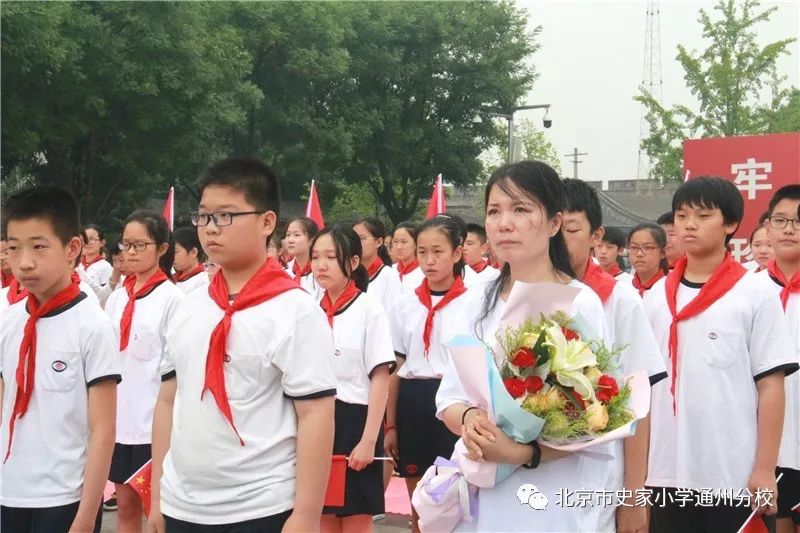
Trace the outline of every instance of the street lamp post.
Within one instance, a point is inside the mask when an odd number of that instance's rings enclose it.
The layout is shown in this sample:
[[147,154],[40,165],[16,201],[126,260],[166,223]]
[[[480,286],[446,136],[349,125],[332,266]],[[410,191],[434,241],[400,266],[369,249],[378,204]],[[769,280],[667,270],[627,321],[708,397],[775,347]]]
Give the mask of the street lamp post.
[[543,124],[544,128],[550,128],[553,120],[548,117],[550,104],[537,104],[535,105],[529,105],[512,107],[510,113],[502,113],[477,111],[472,120],[472,124],[479,124],[483,122],[481,115],[499,118],[503,118],[507,120],[508,134],[508,149],[507,162],[511,164],[513,141],[513,117],[515,112],[524,110],[539,109],[545,109],[547,110],[543,119]]

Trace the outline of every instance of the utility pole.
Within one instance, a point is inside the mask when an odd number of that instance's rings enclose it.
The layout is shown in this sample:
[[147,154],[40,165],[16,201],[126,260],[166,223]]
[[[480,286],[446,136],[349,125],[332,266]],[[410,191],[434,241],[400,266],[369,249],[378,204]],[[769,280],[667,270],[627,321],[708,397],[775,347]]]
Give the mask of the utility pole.
[[584,161],[578,160],[579,156],[584,156],[589,154],[587,153],[580,153],[577,147],[574,147],[573,152],[563,155],[566,157],[571,157],[573,165],[573,178],[578,179],[578,165]]

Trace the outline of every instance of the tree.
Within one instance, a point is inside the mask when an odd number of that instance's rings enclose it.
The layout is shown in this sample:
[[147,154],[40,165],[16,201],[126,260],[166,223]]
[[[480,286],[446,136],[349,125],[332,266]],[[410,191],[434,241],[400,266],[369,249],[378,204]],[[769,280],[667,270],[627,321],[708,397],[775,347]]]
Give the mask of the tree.
[[[514,135],[522,144],[521,154],[524,159],[544,161],[560,174],[562,170],[558,153],[544,132],[538,128],[534,122],[527,119],[514,121]],[[496,123],[495,142],[491,148],[481,155],[481,159],[485,167],[484,175],[487,176],[507,161],[508,147],[508,140],[507,123]]]
[[719,0],[714,9],[720,16],[715,20],[704,9],[700,10],[698,22],[703,26],[703,35],[709,42],[708,48],[701,53],[687,50],[679,45],[677,59],[684,68],[686,85],[697,100],[697,111],[681,104],[670,108],[662,105],[650,94],[644,91],[634,99],[645,105],[651,135],[642,141],[642,147],[655,161],[653,174],[660,179],[679,179],[682,160],[681,140],[696,137],[732,136],[773,132],[777,122],[772,111],[781,108],[789,102],[791,91],[783,85],[787,78],[778,74],[776,64],[779,56],[789,53],[788,48],[796,39],[783,39],[760,47],[756,41],[756,25],[768,20],[778,7],[759,11],[759,0]]
[[449,183],[464,185],[474,182],[483,172],[477,157],[489,145],[490,123],[475,128],[470,121],[477,110],[500,110],[509,108],[528,92],[535,75],[525,61],[536,48],[535,33],[526,31],[526,17],[510,3],[467,2],[373,3],[338,4],[339,8],[350,10],[354,30],[346,39],[351,63],[342,109],[345,122],[359,125],[354,132],[352,158],[342,174],[350,180],[368,185],[394,223],[411,218],[421,201],[429,195],[436,175],[441,172]]

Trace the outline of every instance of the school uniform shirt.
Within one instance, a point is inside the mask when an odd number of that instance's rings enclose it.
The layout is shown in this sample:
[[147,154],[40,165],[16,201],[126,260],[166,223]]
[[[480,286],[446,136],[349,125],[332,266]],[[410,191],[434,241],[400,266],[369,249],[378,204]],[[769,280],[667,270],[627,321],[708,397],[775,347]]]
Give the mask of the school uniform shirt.
[[390,266],[384,265],[370,278],[367,290],[371,297],[382,304],[384,310],[388,315],[402,292],[402,285],[397,271]]
[[227,338],[227,355],[224,372],[226,389],[234,423],[244,442],[244,447],[209,393],[201,395],[205,381],[205,365],[211,334],[225,314],[205,291],[194,291],[183,299],[167,327],[166,344],[161,366],[162,379],[177,378],[170,446],[164,461],[161,485],[161,507],[164,514],[177,519],[203,524],[234,523],[278,514],[293,508],[295,491],[297,424],[293,401],[335,395],[337,384],[333,369],[334,352],[331,329],[319,304],[303,290],[289,290],[260,304],[235,312]]
[[[406,274],[400,279],[401,283],[402,292],[409,292],[413,294],[423,281],[425,276],[421,268],[419,266],[407,274]],[[395,263],[392,267],[399,276],[398,263]]]
[[[88,392],[91,387],[106,380],[120,381],[120,371],[116,355],[115,337],[111,321],[98,305],[93,303],[83,291],[73,302],[39,319],[36,325],[37,337],[36,366],[33,391],[27,413],[16,422],[11,453],[6,463],[2,465],[2,490],[0,500],[3,506],[31,508],[53,507],[71,504],[80,500],[83,483],[89,431],[88,408]],[[8,448],[8,426],[17,393],[16,375],[20,346],[28,318],[27,299],[7,308],[3,314],[1,329],[0,373],[4,380],[4,388],[0,452],[4,458]]]
[[[784,383],[785,389],[785,412],[783,430],[777,465],[782,467],[800,470],[800,371],[785,377]],[[790,293],[784,312],[790,337],[794,341],[800,354],[800,293]],[[767,280],[779,296],[783,286],[765,270],[755,274]]]
[[[747,272],[730,290],[700,314],[678,323],[677,378],[675,389],[676,409],[674,413],[669,377],[653,386],[651,401],[651,430],[647,486],[698,489],[745,489],[754,464],[757,442],[758,380],[773,373],[790,374],[798,369],[796,345],[790,338],[779,299],[767,278]],[[644,305],[668,373],[672,373],[668,348],[671,317],[667,302],[664,278],[645,294]],[[680,312],[700,291],[701,285],[682,280],[677,291],[675,311]]]
[[104,259],[91,264],[85,268],[86,274],[91,280],[91,285],[101,286],[106,284],[110,278],[113,268],[109,262]]
[[[423,335],[428,309],[422,304],[414,291],[404,291],[392,312],[390,319],[392,340],[395,353],[406,360],[398,371],[398,376],[403,379],[437,379],[441,378],[447,366],[447,356],[443,344],[459,333],[465,330],[463,306],[466,292],[457,297],[435,313],[430,339],[429,351],[425,356]],[[433,308],[441,301],[445,293],[431,292],[431,302]]]
[[475,285],[480,285],[488,283],[496,279],[500,275],[500,270],[495,268],[490,265],[486,265],[481,272],[476,272],[473,268],[468,265],[465,266],[464,282],[465,286],[469,288]]
[[[608,490],[604,485],[609,477],[608,469],[613,459],[604,451],[597,453],[594,448],[587,452],[578,452],[561,459],[542,463],[535,469],[518,468],[507,478],[490,489],[480,489],[478,495],[478,517],[471,523],[461,522],[455,531],[615,531],[614,506],[601,506],[569,507],[557,505],[559,492],[567,489]],[[500,320],[505,310],[505,302],[499,298],[495,307],[486,318],[479,318],[490,286],[484,285],[470,289],[461,307],[468,309],[469,317],[467,329],[461,333],[476,335],[490,347],[495,346]],[[568,285],[581,289],[574,299],[568,312],[569,316],[581,315],[596,334],[607,340],[608,330],[601,301],[593,290],[579,281],[574,280]],[[437,416],[441,418],[448,407],[457,403],[472,404],[457,376],[454,366],[449,362],[436,397]],[[549,502],[545,510],[532,511],[528,505],[521,505],[516,495],[520,485],[533,483],[541,493],[545,494]]]
[[208,288],[210,281],[208,274],[204,271],[200,271],[183,281],[176,281],[175,284],[185,295],[199,288]]
[[307,292],[318,302],[321,300],[324,291],[317,283],[311,272],[301,276],[298,279],[293,270],[295,259],[292,259],[285,269],[284,269],[290,276],[298,281],[303,289]]
[[[99,300],[94,291],[86,282],[80,281],[79,286],[80,290],[85,294],[90,303],[94,303],[100,306]],[[0,316],[1,318],[9,306],[8,299],[8,292],[11,287],[5,287],[0,290]]]
[[626,271],[622,271],[615,275],[615,279],[617,279],[619,283],[627,285],[633,287],[633,277],[632,273],[624,272]]
[[128,344],[124,351],[119,352],[120,321],[129,296],[123,287],[112,292],[107,301],[105,311],[111,318],[117,339],[115,352],[120,362],[123,380],[118,388],[116,442],[131,445],[151,443],[152,420],[155,403],[161,383],[159,365],[164,345],[166,327],[184,293],[170,281],[166,280],[157,285],[154,289],[136,300]]
[[371,376],[376,368],[388,365],[391,372],[396,364],[388,319],[382,305],[368,294],[361,292],[354,300],[334,314],[333,323],[333,368],[337,379],[336,392],[337,399],[350,404],[368,405]]

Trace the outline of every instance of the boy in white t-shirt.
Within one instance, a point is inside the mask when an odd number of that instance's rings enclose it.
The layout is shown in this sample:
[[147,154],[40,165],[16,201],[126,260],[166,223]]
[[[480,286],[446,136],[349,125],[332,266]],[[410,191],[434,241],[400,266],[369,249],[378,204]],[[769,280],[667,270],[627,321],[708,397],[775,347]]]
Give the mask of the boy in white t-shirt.
[[14,274],[29,295],[3,311],[0,358],[0,396],[2,400],[0,447],[3,462],[0,522],[4,531],[22,532],[65,531],[99,531],[100,505],[114,446],[116,391],[120,376],[115,355],[115,336],[111,322],[96,303],[89,300],[73,275],[73,264],[82,252],[77,203],[68,192],[52,187],[35,187],[15,193],[8,198],[3,208],[4,224],[8,236],[9,258]]
[[491,266],[486,258],[488,251],[488,243],[485,229],[482,225],[473,223],[466,224],[467,234],[463,247],[463,254],[465,265],[465,273],[464,280],[467,287],[476,284],[481,284],[490,282],[497,278],[499,274],[499,270]]
[[[776,481],[775,471],[784,415],[784,377],[798,369],[796,345],[789,337],[779,299],[764,278],[751,273],[733,259],[726,246],[741,221],[745,203],[733,183],[717,177],[700,177],[684,183],[673,196],[674,226],[686,255],[678,259],[673,270],[646,294],[644,303],[670,377],[652,388],[651,427],[647,485],[655,491],[652,520],[656,533],[664,531],[699,532],[735,531],[745,523],[752,509],[774,522]],[[688,494],[689,504],[680,495]]]
[[333,449],[335,380],[332,364],[333,345],[331,331],[321,307],[283,270],[275,258],[268,258],[264,243],[274,233],[279,203],[278,182],[271,169],[255,158],[230,158],[211,166],[197,183],[201,196],[199,209],[191,216],[208,259],[221,267],[206,290],[196,290],[184,297],[167,328],[166,347],[161,366],[162,384],[153,420],[153,462],[151,527],[158,531],[188,532],[201,531],[309,531],[318,530]]

